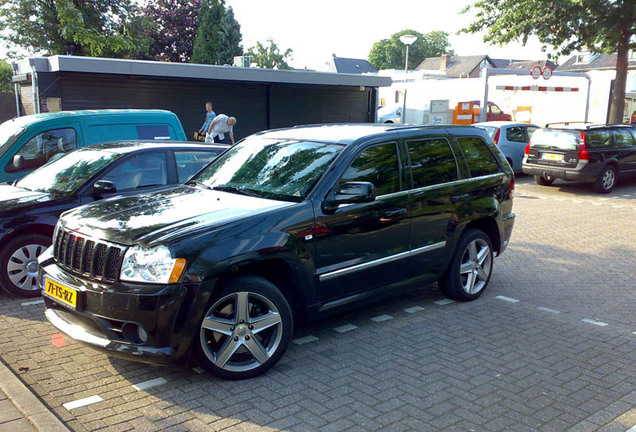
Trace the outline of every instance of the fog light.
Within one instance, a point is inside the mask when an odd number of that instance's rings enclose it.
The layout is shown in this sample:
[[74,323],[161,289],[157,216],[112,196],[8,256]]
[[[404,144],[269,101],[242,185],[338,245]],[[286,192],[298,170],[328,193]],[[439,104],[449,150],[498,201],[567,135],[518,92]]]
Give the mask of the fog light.
[[135,323],[125,323],[122,327],[123,336],[131,342],[135,344],[143,344],[147,341],[148,337],[147,331],[141,326]]

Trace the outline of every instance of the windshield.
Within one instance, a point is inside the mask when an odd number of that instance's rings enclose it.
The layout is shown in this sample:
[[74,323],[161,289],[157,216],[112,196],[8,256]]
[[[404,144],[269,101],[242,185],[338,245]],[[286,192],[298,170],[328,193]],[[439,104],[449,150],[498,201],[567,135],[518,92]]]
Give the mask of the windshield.
[[11,145],[26,129],[10,119],[0,125],[0,155],[4,153]]
[[257,137],[252,137],[244,140],[228,150],[195,177],[194,181],[215,189],[244,194],[298,202],[306,197],[337,155],[345,147],[341,145],[284,139],[276,139]]
[[67,154],[62,157],[47,164],[29,174],[15,184],[16,186],[25,189],[50,193],[54,193],[66,195],[70,194],[83,185],[86,181],[115,160],[123,155],[104,151],[88,150],[81,149]]
[[566,150],[577,150],[580,142],[580,131],[570,130],[542,129],[538,129],[532,134],[531,141],[531,146],[533,147]]

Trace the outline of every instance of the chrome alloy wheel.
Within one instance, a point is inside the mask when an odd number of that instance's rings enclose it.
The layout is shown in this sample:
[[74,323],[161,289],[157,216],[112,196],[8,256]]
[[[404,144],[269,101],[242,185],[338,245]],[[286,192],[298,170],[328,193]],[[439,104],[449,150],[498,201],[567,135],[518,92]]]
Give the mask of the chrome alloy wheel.
[[37,282],[38,268],[38,263],[37,258],[47,247],[39,244],[27,244],[14,251],[9,258],[6,269],[9,280],[18,288],[27,291],[33,291],[39,289]]
[[474,294],[480,292],[486,285],[489,279],[490,273],[492,270],[492,253],[488,244],[482,239],[476,239],[468,245],[463,254],[460,267],[460,282],[463,290],[468,294]]
[[604,190],[611,190],[614,186],[616,180],[616,176],[615,172],[611,169],[607,169],[603,174],[601,181],[602,186]]
[[277,350],[281,342],[283,331],[283,323],[279,311],[273,303],[262,295],[252,292],[241,291],[226,295],[214,303],[207,312],[202,322],[200,332],[201,346],[206,357],[218,368],[234,372],[242,372],[254,369],[265,363]]

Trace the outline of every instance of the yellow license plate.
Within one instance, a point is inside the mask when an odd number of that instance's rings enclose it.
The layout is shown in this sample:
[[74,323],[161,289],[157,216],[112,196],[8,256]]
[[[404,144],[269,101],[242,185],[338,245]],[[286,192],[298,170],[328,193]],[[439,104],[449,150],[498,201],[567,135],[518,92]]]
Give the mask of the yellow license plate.
[[543,154],[543,159],[551,161],[561,161],[563,160],[563,156],[562,154],[544,153]]
[[76,308],[77,304],[77,290],[71,289],[51,280],[45,278],[43,292],[49,296],[73,308]]

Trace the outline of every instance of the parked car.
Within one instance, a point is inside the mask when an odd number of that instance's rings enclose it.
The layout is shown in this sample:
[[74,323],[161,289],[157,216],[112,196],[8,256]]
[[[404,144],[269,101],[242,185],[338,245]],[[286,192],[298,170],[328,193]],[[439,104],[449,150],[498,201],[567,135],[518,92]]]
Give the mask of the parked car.
[[60,217],[52,246],[40,256],[40,275],[48,320],[67,335],[118,356],[155,363],[185,362],[192,350],[199,364],[216,376],[231,379],[249,378],[262,373],[280,360],[290,340],[294,319],[311,319],[436,281],[447,296],[460,301],[474,300],[484,292],[491,276],[495,254],[501,254],[509,243],[515,216],[512,210],[514,175],[504,157],[482,129],[471,127],[399,127],[383,125],[317,125],[270,131],[250,136],[225,152],[186,184],[157,192],[107,200],[75,209]]
[[630,125],[592,125],[580,123],[576,124],[554,124],[547,128],[537,130],[533,135],[530,143],[526,148],[522,169],[524,173],[534,175],[536,182],[541,185],[549,187],[556,179],[580,181],[592,183],[594,190],[599,193],[609,193],[614,189],[620,176],[631,173],[636,173],[636,130]]
[[538,125],[507,121],[480,122],[473,125],[479,127],[487,131],[489,135],[498,146],[515,172],[521,172],[523,158],[525,154],[525,149],[532,135],[539,127]]
[[[486,115],[486,121],[511,121],[512,119],[511,115],[503,112],[498,105],[493,102],[488,102],[488,109]],[[481,101],[475,100],[470,102],[473,104],[474,108],[475,119],[478,119],[481,111],[481,106],[480,108]]]
[[378,109],[377,116],[377,123],[387,123],[402,124],[402,119],[401,117],[402,113],[402,106],[383,106]]
[[40,291],[36,280],[37,272],[37,257],[50,244],[56,222],[61,213],[74,207],[117,194],[128,194],[186,181],[201,168],[227,148],[221,145],[205,145],[182,143],[122,142],[90,146],[71,152],[31,173],[12,185],[0,185],[0,287],[9,294],[21,297],[40,296]]
[[0,124],[0,182],[11,182],[20,178],[41,166],[56,155],[92,144],[117,140],[146,140],[150,139],[187,140],[184,130],[177,116],[172,112],[161,110],[88,110],[84,111],[67,111],[32,115],[15,118]]

